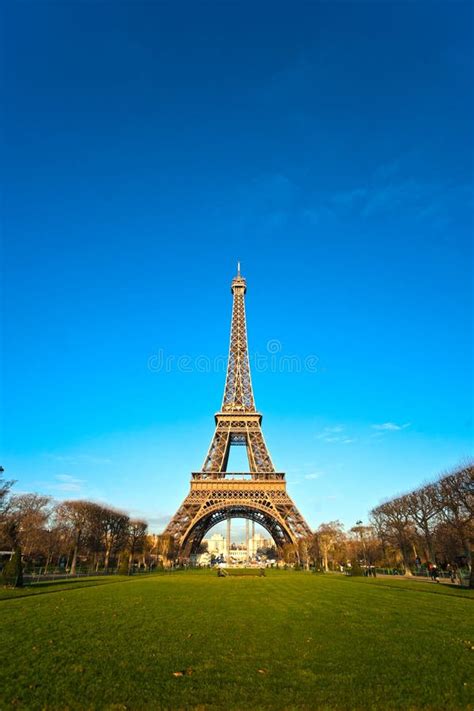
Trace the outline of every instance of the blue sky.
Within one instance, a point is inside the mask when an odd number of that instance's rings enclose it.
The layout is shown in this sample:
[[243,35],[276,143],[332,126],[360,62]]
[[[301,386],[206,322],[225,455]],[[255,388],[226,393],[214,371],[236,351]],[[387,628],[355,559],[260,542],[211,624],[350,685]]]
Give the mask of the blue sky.
[[[222,396],[231,304],[230,283],[238,258],[248,282],[247,311],[251,355],[267,356],[265,366],[253,370],[253,383],[267,441],[277,468],[287,472],[289,491],[312,527],[337,517],[350,527],[380,500],[424,482],[472,453],[472,142],[473,108],[472,4],[459,2],[251,4],[65,3],[20,3],[4,8],[4,199],[2,253],[2,463],[19,491],[36,490],[58,497],[91,497],[146,517],[158,531],[188,491],[189,473],[202,465]],[[293,356],[293,373],[282,367],[282,356]],[[162,357],[169,367],[156,367]]]

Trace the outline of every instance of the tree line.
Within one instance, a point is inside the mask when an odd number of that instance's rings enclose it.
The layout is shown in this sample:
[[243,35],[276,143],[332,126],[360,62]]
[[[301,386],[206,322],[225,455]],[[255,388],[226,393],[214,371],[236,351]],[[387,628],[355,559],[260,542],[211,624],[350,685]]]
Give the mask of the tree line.
[[367,526],[360,521],[347,532],[338,520],[321,524],[311,537],[299,544],[299,552],[289,545],[283,550],[289,563],[297,559],[325,571],[339,569],[349,564],[358,567],[374,566],[395,569],[401,573],[408,575],[434,564],[443,569],[453,570],[470,569],[470,586],[474,587],[473,571],[474,521],[473,509],[474,499],[474,465],[469,462],[443,475],[436,480],[410,492],[393,498],[373,508]]
[[[24,571],[42,568],[42,572],[64,571],[74,575],[78,572],[108,572],[117,570],[124,574],[129,574],[137,567],[148,569],[173,557],[175,544],[170,536],[149,534],[147,522],[129,517],[126,513],[106,505],[84,500],[71,500],[57,503],[50,497],[34,493],[13,495],[10,490],[14,482],[5,480],[0,471],[0,549],[6,558],[2,571],[4,582],[11,582],[21,586]],[[11,551],[14,556],[7,560]]]
[[474,520],[473,516],[474,494],[474,465],[469,463],[441,476],[438,480],[408,493],[394,498],[374,508],[371,512],[372,524],[380,541],[383,552],[390,547],[394,548],[398,553],[404,568],[409,571],[413,565],[419,565],[423,562],[446,564],[472,568],[474,537]]
[[[277,554],[288,565],[300,565],[322,570],[341,570],[350,566],[353,572],[373,566],[395,569],[406,575],[432,564],[451,569],[471,569],[470,584],[474,588],[473,557],[474,531],[473,505],[474,497],[474,465],[470,462],[443,475],[436,480],[410,492],[393,498],[373,508],[367,525],[360,520],[347,532],[339,521],[323,523],[308,538],[300,540],[297,547],[287,543]],[[169,564],[176,559],[177,549],[172,536],[149,534],[146,522],[128,517],[126,513],[105,505],[87,501],[70,500],[56,503],[50,497],[37,494],[11,494],[12,481],[5,481],[0,467],[0,551],[14,551],[13,559],[8,563],[9,575],[21,584],[22,567],[42,566],[43,571],[64,570],[74,575],[80,570],[90,572],[119,570],[128,574],[137,566],[148,569],[158,564]]]

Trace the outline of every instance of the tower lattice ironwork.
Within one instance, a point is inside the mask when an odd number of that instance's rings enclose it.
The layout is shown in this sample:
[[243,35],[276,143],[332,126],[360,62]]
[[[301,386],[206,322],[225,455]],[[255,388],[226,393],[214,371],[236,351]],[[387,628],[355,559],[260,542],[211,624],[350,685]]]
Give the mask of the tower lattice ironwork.
[[[261,428],[262,415],[256,410],[250,374],[245,309],[246,280],[241,276],[239,265],[237,275],[232,281],[233,304],[227,373],[221,410],[215,416],[215,431],[201,470],[192,474],[190,491],[164,532],[173,536],[179,548],[180,557],[185,558],[197,550],[206,532],[218,522],[231,518],[247,518],[260,524],[269,532],[278,547],[282,547],[286,543],[297,544],[299,539],[310,534],[311,530],[287,493],[284,473],[275,471]],[[227,472],[230,447],[236,445],[245,446],[249,464],[249,472]]]

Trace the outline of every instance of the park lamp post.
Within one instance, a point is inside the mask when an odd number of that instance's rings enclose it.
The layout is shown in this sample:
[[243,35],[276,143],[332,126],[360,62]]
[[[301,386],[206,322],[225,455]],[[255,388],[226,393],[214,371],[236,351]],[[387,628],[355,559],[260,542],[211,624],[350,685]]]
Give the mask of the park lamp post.
[[355,525],[359,527],[358,531],[362,545],[363,550],[364,562],[366,569],[367,574],[368,564],[365,541],[362,530],[363,522],[362,520],[358,520]]

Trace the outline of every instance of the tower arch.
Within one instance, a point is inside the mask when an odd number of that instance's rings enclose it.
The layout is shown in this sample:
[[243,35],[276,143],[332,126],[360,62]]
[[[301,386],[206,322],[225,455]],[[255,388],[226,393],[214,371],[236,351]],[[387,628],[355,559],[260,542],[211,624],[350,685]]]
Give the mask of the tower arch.
[[287,543],[297,544],[297,540],[289,527],[272,512],[265,508],[255,504],[239,503],[230,503],[224,504],[220,503],[210,507],[199,515],[189,526],[183,537],[181,548],[181,554],[185,559],[198,550],[199,546],[209,530],[219,523],[231,518],[247,519],[262,526],[268,533],[279,550]]

